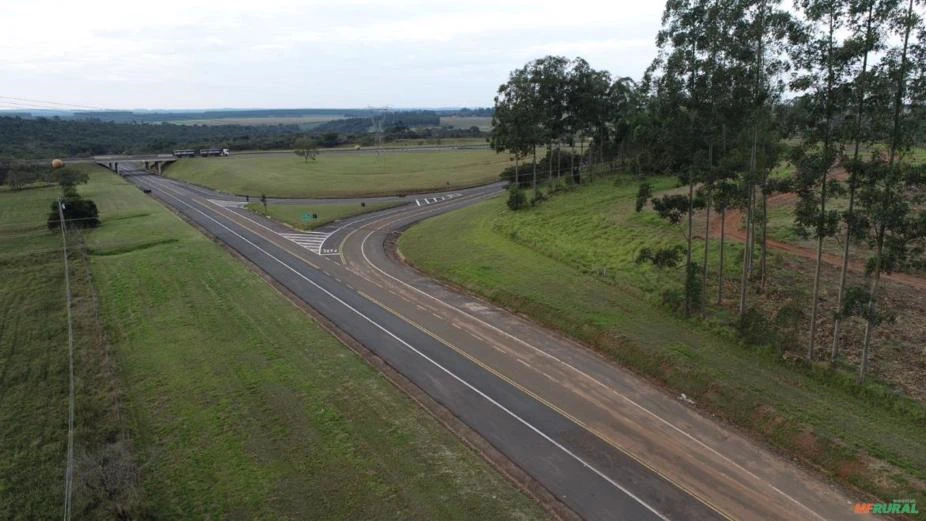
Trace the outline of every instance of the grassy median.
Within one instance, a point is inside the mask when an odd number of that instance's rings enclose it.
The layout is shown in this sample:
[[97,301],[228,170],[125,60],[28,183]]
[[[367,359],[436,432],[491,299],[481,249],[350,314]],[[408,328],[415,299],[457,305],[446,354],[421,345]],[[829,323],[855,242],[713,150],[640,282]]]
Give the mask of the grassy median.
[[[103,341],[111,347],[121,412],[108,420],[123,425],[142,482],[130,510],[135,518],[180,519],[533,519],[546,517],[543,511],[413,402],[233,256],[134,187],[106,171],[96,170],[79,192],[99,204],[103,226],[84,235],[87,257],[97,291]],[[2,284],[3,327],[0,331],[0,416],[2,463],[0,467],[0,518],[59,518],[63,486],[67,386],[62,266],[54,235],[42,229],[48,202],[57,194],[56,188],[0,195],[0,214],[6,224],[14,206],[18,227],[3,225],[0,264],[4,280],[16,280],[16,284]],[[78,392],[78,426],[83,402],[96,399]],[[90,360],[78,363],[79,374],[86,374]],[[94,380],[96,387],[112,387],[111,383]]]
[[[407,203],[403,202],[371,203],[362,205],[358,203],[340,205],[336,204],[326,204],[309,206],[299,205],[269,204],[266,209],[270,217],[300,230],[312,230],[341,219],[394,207]],[[264,206],[260,203],[250,203],[246,207],[257,214],[264,215]],[[306,221],[306,215],[313,217]]]

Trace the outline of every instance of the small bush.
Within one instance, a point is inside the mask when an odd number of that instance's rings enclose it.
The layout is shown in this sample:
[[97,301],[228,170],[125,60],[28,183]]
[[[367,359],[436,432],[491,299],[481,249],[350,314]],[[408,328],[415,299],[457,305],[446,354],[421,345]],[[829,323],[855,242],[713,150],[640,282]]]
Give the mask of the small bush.
[[[100,222],[98,216],[98,208],[92,200],[87,200],[76,197],[70,197],[62,201],[63,205],[63,213],[65,221],[72,227],[87,228],[93,228],[99,226]],[[49,230],[56,230],[61,226],[58,208],[58,200],[51,203],[47,224]]]
[[533,207],[534,206],[546,200],[547,200],[547,196],[543,194],[543,192],[539,189],[534,191],[530,203]]
[[683,247],[678,245],[670,247],[662,248],[654,250],[646,246],[640,250],[635,260],[636,263],[641,264],[648,261],[658,268],[674,268],[678,266],[685,251]]
[[527,198],[523,191],[516,185],[512,184],[509,190],[509,194],[507,202],[508,207],[512,210],[515,211],[519,210],[528,206]]
[[636,212],[641,212],[643,208],[652,195],[652,185],[649,183],[643,182],[645,183],[640,184],[636,197],[636,201],[635,208]]
[[769,343],[769,340],[774,338],[775,333],[773,328],[764,314],[758,309],[751,307],[746,312],[740,320],[738,326],[739,333],[744,342],[751,345],[763,345]]
[[635,260],[635,263],[640,264],[647,262],[652,262],[654,257],[654,253],[652,249],[648,247],[644,247],[639,251]]
[[663,304],[672,311],[679,312],[683,307],[685,300],[684,294],[678,289],[672,288],[664,291],[661,295]]

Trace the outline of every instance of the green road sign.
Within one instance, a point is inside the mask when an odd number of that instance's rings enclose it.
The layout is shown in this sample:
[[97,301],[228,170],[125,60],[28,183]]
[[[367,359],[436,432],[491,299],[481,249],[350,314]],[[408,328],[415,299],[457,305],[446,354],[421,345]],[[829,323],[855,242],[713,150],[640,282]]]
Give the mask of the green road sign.
[[306,223],[310,222],[313,219],[314,215],[307,212],[303,214],[302,218],[303,222],[307,222]]

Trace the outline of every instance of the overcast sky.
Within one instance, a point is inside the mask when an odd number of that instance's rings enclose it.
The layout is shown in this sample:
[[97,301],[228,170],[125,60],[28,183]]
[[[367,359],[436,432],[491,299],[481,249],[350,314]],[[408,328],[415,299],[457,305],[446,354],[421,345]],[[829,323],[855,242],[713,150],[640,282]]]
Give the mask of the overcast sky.
[[[300,1],[261,0],[209,2],[196,0],[119,1],[3,0],[0,5],[3,34],[0,41],[0,96],[35,99],[114,109],[149,108],[178,109],[234,107],[319,107],[340,108],[374,106],[411,107],[490,106],[497,85],[506,79],[509,71],[534,58],[549,54],[585,57],[593,67],[638,78],[655,55],[654,41],[664,3],[650,0],[496,1],[479,0],[386,2],[359,0]],[[0,98],[0,108],[21,108],[16,101]]]

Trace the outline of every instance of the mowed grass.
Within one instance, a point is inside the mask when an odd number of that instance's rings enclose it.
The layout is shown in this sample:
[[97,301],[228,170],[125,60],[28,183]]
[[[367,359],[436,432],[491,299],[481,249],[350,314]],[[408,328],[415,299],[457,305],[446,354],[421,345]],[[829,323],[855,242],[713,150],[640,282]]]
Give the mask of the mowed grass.
[[142,472],[147,514],[163,519],[403,519],[544,519],[542,511],[419,407],[229,253],[132,186],[112,174],[98,173],[82,191],[100,205],[104,225],[87,236],[93,270],[100,292],[102,313],[126,388],[128,418]]
[[[636,184],[628,180],[615,186],[609,180],[556,197],[533,209],[512,214],[502,197],[420,223],[403,234],[398,245],[404,255],[418,267],[580,340],[618,362],[678,392],[684,392],[703,407],[783,451],[796,455],[837,479],[883,498],[912,497],[926,502],[926,413],[920,404],[885,393],[870,393],[822,370],[795,367],[783,362],[774,349],[741,345],[719,316],[706,323],[683,319],[661,304],[661,293],[682,287],[681,270],[662,270],[633,262],[640,248],[669,246],[685,242],[679,227],[660,221],[651,210],[636,214],[633,209]],[[727,251],[732,276],[742,249],[738,244]],[[656,190],[672,187],[672,179],[655,179]],[[714,248],[710,265],[717,266]]]
[[[359,202],[354,204],[323,204],[310,206],[298,205],[268,204],[267,211],[270,217],[298,229],[307,230],[312,230],[338,220],[354,216],[395,207],[406,203],[402,202],[368,203],[363,207]],[[259,203],[250,203],[246,207],[253,212],[264,215],[264,206]],[[306,214],[311,215],[317,215],[317,219],[311,219],[307,221],[303,218]]]
[[63,508],[67,421],[67,332],[64,271],[60,235],[49,232],[44,226],[50,203],[60,194],[56,187],[0,193],[0,336],[0,519],[53,519],[62,516]]
[[228,158],[204,158],[182,159],[164,171],[167,176],[205,186],[228,193],[257,196],[264,194],[270,197],[343,197],[389,195],[457,189],[495,181],[508,163],[508,157],[486,150],[406,152],[387,152],[380,155],[370,151],[331,154],[322,153],[313,161],[306,162],[296,155],[233,156]]

